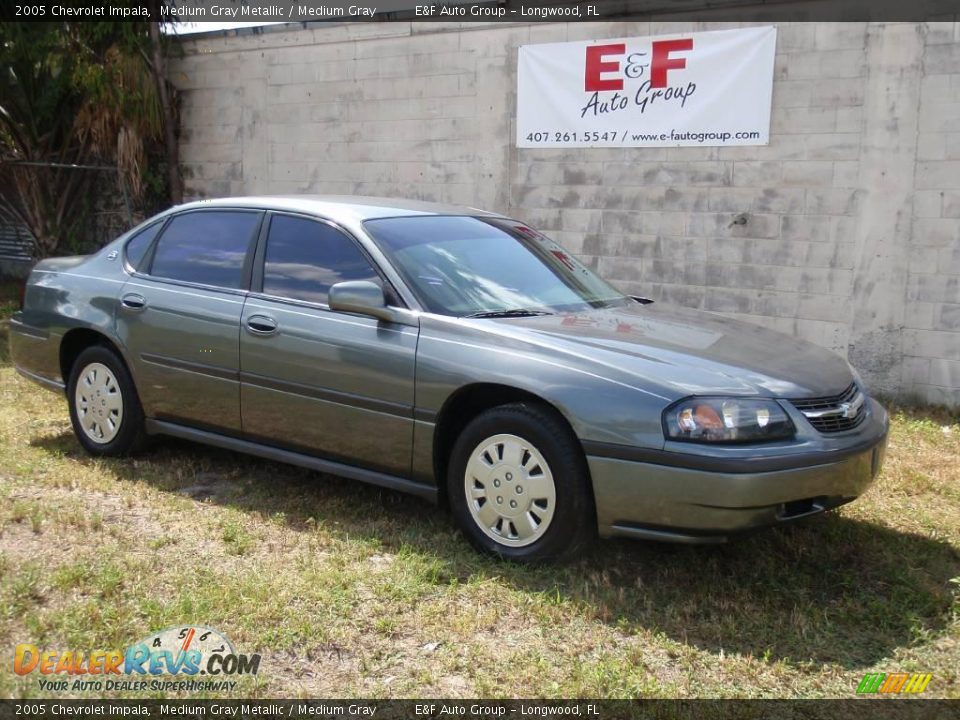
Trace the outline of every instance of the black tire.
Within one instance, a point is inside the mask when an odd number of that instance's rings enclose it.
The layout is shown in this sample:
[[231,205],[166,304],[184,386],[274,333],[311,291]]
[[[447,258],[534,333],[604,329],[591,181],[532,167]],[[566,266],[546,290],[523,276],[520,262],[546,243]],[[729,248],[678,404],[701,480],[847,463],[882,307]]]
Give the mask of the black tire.
[[[574,557],[596,537],[596,518],[588,470],[581,445],[566,423],[550,408],[531,403],[516,403],[497,407],[482,413],[469,423],[454,443],[448,468],[447,491],[452,512],[457,523],[472,545],[482,552],[518,562],[543,562]],[[531,495],[515,495],[525,490],[507,481],[506,469],[517,465],[500,466],[504,462],[502,446],[494,437],[499,435],[514,436],[530,446],[547,464],[546,474],[552,475],[555,503],[550,520],[542,530],[536,529],[524,540],[519,525],[503,525],[511,519],[500,517],[495,526],[485,526],[480,518],[475,516],[488,501],[494,513],[515,500],[527,504],[506,512],[524,516],[533,511],[533,521],[516,518],[531,528],[542,513]],[[471,487],[484,494],[484,499],[467,498],[467,466],[475,452],[482,458],[481,444],[490,443],[501,452],[501,458],[486,457],[493,463],[484,467],[485,480],[470,477]],[[530,449],[520,452],[528,465],[523,474],[532,469],[526,480],[531,483],[535,480],[536,466],[530,466]],[[507,543],[530,542],[522,547]],[[543,508],[548,508],[548,502],[542,499]],[[517,475],[518,485],[522,475]]]
[[[123,456],[135,453],[144,448],[147,442],[142,407],[132,379],[123,362],[114,351],[104,345],[94,345],[81,352],[70,369],[67,393],[71,422],[77,439],[87,452],[96,456]],[[86,370],[95,363],[106,367],[113,376],[122,409],[122,415],[116,425],[115,435],[105,441],[97,441],[90,436],[81,422],[80,413],[86,411],[78,408],[77,387]]]

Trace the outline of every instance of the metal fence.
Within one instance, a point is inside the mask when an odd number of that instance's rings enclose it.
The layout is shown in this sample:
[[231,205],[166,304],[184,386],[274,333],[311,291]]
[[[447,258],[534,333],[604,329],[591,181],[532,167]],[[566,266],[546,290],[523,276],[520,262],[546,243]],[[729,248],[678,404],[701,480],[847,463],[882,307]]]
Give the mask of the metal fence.
[[[53,162],[25,161],[4,162],[11,172],[41,172],[53,170],[87,174],[89,179],[83,178],[89,197],[89,218],[78,246],[61,246],[64,254],[75,252],[88,252],[103,245],[133,225],[133,214],[129,195],[123,178],[114,166],[69,164]],[[21,268],[29,268],[36,259],[35,244],[33,235],[16,210],[18,203],[12,183],[2,183],[0,195],[0,274],[21,274]]]

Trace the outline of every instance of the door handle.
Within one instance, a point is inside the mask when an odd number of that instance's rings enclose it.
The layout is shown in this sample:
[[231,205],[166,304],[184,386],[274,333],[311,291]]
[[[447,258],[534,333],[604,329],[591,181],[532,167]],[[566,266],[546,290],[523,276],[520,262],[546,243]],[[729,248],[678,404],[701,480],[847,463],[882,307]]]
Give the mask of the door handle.
[[273,318],[263,315],[251,315],[246,322],[246,327],[249,332],[256,335],[271,335],[277,332],[278,328],[278,324]]
[[144,297],[138,294],[132,293],[124,295],[121,299],[121,304],[124,309],[132,311],[143,311],[146,307],[146,301]]

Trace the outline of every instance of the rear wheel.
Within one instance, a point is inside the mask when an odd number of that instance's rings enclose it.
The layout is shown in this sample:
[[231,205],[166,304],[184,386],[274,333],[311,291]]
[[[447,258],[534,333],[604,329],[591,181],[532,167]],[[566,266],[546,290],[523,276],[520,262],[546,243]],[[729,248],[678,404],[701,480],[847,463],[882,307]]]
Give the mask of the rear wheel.
[[471,543],[482,551],[517,561],[545,561],[575,554],[595,535],[594,512],[585,460],[578,441],[563,421],[550,409],[524,403],[493,408],[478,416],[462,432],[453,449],[448,476],[448,493],[455,518]]
[[98,345],[83,350],[72,365],[68,386],[68,400],[72,425],[78,440],[89,453],[100,456],[122,456],[138,450],[144,445],[146,438],[143,412],[132,380],[122,361],[112,350]]

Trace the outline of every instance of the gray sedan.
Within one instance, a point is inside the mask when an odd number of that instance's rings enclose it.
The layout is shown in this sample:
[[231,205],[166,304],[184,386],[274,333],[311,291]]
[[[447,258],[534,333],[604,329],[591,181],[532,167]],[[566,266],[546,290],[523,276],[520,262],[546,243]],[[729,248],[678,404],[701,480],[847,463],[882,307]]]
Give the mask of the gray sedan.
[[749,324],[621,294],[547,237],[522,222],[474,209],[373,198],[322,197],[259,197],[205,201],[178,206],[149,220],[92,255],[41,261],[29,277],[23,308],[11,320],[11,354],[21,374],[65,394],[78,441],[93,455],[125,455],[139,450],[150,435],[164,433],[413,493],[448,505],[465,536],[479,549],[514,560],[544,560],[574,553],[597,534],[682,542],[718,542],[742,531],[794,521],[849,502],[865,491],[882,466],[888,418],[844,359],[811,344]]

